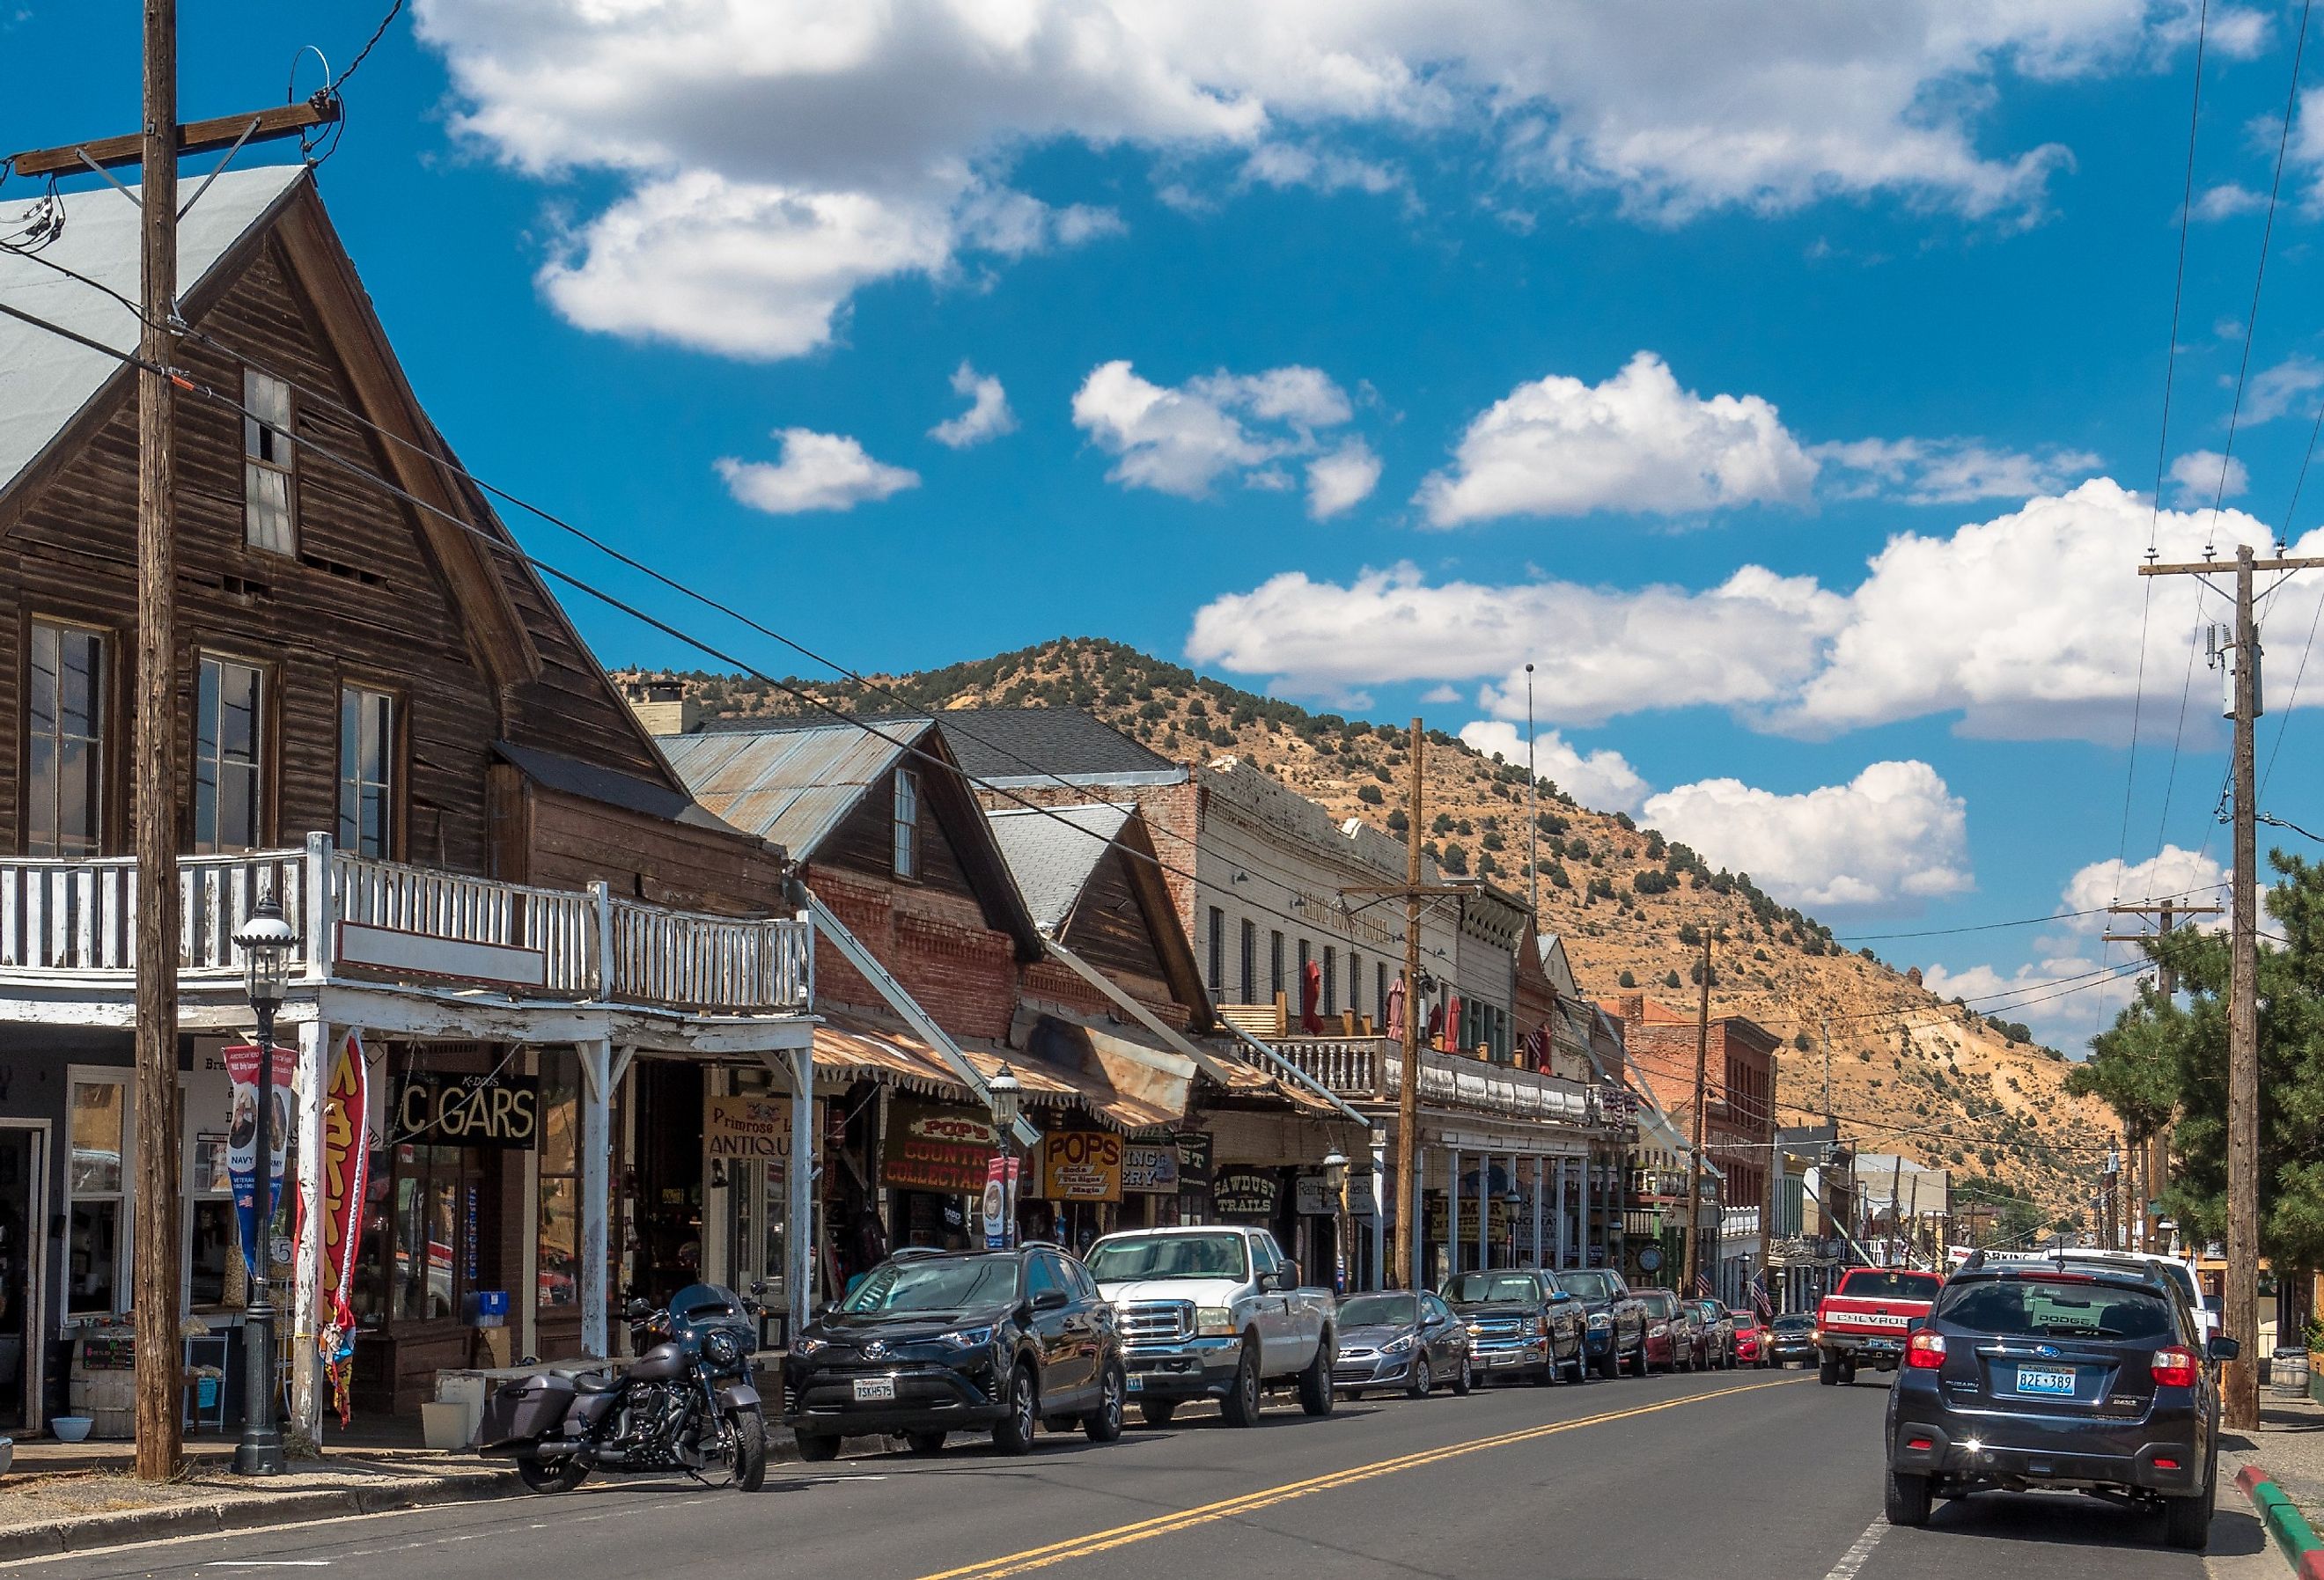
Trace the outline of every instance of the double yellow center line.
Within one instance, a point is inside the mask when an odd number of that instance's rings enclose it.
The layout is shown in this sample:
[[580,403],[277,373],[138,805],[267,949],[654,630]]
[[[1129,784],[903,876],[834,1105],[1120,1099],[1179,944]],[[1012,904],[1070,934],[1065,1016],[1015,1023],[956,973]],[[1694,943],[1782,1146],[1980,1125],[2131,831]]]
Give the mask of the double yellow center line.
[[1588,1428],[1637,1418],[1788,1383],[1795,1378],[1737,1386],[1514,1431],[1362,1465],[1302,1481],[1284,1483],[1242,1495],[923,1576],[920,1580],[1001,1580],[1076,1558],[1089,1557],[1127,1546],[1374,1479],[1480,1452],[1514,1446]]

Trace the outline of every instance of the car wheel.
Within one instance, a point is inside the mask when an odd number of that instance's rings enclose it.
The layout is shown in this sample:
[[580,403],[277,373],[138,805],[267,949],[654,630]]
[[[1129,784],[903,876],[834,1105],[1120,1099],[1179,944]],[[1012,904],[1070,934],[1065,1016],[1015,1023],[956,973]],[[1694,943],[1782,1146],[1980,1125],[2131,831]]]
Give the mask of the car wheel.
[[835,1460],[838,1455],[841,1439],[837,1435],[802,1432],[796,1433],[796,1446],[801,1460],[809,1463],[824,1463]]
[[1886,1477],[1884,1511],[1889,1525],[1900,1527],[1919,1527],[1926,1524],[1930,1515],[1932,1498],[1929,1478],[1924,1475],[1902,1474],[1891,1471]]
[[1618,1378],[1622,1372],[1621,1357],[1618,1352],[1609,1344],[1608,1351],[1596,1361],[1596,1370],[1601,1380],[1610,1381]]
[[1857,1364],[1851,1361],[1843,1361],[1840,1365],[1840,1381],[1843,1385],[1853,1385],[1857,1373]]
[[1564,1380],[1575,1384],[1583,1383],[1588,1378],[1588,1365],[1586,1357],[1578,1346],[1569,1368],[1563,1370]]
[[1304,1413],[1312,1418],[1326,1417],[1332,1413],[1336,1400],[1331,1375],[1337,1356],[1334,1335],[1327,1328],[1321,1335],[1309,1366],[1300,1373],[1297,1382],[1297,1394]]
[[1826,1356],[1820,1360],[1818,1381],[1820,1385],[1830,1386],[1837,1384],[1840,1379],[1840,1367],[1838,1360]]
[[1406,1389],[1407,1395],[1414,1399],[1425,1399],[1432,1393],[1434,1384],[1433,1370],[1425,1354],[1416,1361]]
[[1121,1436],[1123,1422],[1123,1404],[1127,1381],[1119,1363],[1108,1366],[1103,1378],[1099,1408],[1082,1418],[1083,1430],[1089,1440],[1097,1443],[1111,1443]]
[[1456,1397],[1466,1397],[1471,1392],[1474,1383],[1471,1362],[1468,1355],[1464,1354],[1460,1358],[1457,1369],[1453,1374],[1452,1389]]
[[1164,1400],[1141,1401],[1139,1408],[1141,1419],[1147,1426],[1159,1428],[1169,1425],[1175,1415],[1177,1401]]
[[1038,1426],[1038,1385],[1032,1367],[1020,1364],[1012,1373],[1007,1415],[993,1427],[992,1437],[997,1451],[1013,1456],[1030,1452]]
[[948,1434],[942,1430],[908,1432],[905,1436],[908,1452],[915,1456],[927,1457],[941,1454],[945,1445]]
[[1229,1392],[1222,1401],[1222,1415],[1227,1425],[1236,1428],[1256,1427],[1261,1408],[1261,1384],[1258,1354],[1254,1345],[1247,1341],[1240,1351],[1236,1374]]
[[2167,1546],[2182,1550],[2200,1551],[2207,1548],[2213,1513],[2216,1485],[2215,1478],[2203,1493],[2183,1498],[2163,1500],[2163,1538]]

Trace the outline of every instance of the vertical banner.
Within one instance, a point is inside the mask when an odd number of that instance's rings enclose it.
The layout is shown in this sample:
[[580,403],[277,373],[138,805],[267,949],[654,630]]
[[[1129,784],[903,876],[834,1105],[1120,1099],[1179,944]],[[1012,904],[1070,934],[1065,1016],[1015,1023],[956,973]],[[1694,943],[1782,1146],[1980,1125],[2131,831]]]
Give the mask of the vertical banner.
[[1010,1243],[1014,1219],[1019,1164],[1017,1157],[994,1155],[989,1161],[981,1212],[986,1248],[1001,1249]]
[[322,1169],[323,1210],[320,1273],[322,1318],[316,1340],[326,1376],[332,1385],[335,1407],[344,1427],[351,1417],[352,1338],[356,1321],[350,1298],[367,1186],[369,1087],[368,1069],[358,1030],[350,1030],[329,1066],[325,1092]]
[[221,1050],[231,1082],[232,1098],[227,1145],[228,1169],[245,1262],[254,1277],[266,1276],[272,1261],[261,1258],[263,1228],[272,1223],[285,1160],[291,1115],[291,1095],[297,1060],[297,1049],[275,1048],[272,1071],[272,1089],[263,1099],[269,1103],[270,1149],[268,1188],[263,1211],[258,1201],[256,1141],[261,1095],[258,1089],[261,1050],[253,1045],[232,1045]]

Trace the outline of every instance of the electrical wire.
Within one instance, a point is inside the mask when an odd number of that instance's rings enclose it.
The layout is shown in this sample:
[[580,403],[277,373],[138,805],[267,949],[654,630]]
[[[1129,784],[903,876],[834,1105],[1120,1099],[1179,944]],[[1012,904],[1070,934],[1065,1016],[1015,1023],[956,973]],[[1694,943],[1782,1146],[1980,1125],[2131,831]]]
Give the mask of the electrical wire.
[[353,59],[346,69],[330,81],[329,88],[336,93],[359,70],[374,49],[380,42],[402,8],[405,0],[394,0],[390,8],[362,48]]
[[[1949,936],[2049,923],[2107,913],[2114,909],[2111,905],[2027,918],[1944,929],[1855,935],[1835,935],[1834,942],[1859,942]],[[2165,894],[2144,896],[2137,903],[2153,903],[2213,892],[2228,885],[2223,882]]]

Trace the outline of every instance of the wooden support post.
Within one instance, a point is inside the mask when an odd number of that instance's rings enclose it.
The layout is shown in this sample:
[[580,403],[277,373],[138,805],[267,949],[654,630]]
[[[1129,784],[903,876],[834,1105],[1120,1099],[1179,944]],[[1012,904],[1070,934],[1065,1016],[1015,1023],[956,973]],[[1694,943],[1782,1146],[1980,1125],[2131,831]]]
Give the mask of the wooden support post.
[[1709,1005],[1711,977],[1711,929],[1704,929],[1699,998],[1698,1045],[1692,1089],[1692,1151],[1685,1242],[1685,1261],[1681,1298],[1695,1298],[1702,1261],[1702,1188],[1705,1174],[1705,1134]]
[[814,1209],[818,1147],[814,1121],[812,1047],[803,1047],[790,1050],[790,1077],[792,1150],[788,1171],[785,1291],[790,1334],[794,1338],[802,1331],[814,1307],[813,1280],[818,1232]]
[[300,1236],[294,1257],[291,1337],[286,1360],[292,1378],[292,1425],[319,1444],[322,1433],[319,1354],[315,1342],[326,1315],[321,1304],[322,1226],[327,1222],[324,1207],[325,1111],[333,1045],[329,1028],[319,1017],[297,1026],[297,1141],[296,1186],[305,1233]]
[[580,1172],[580,1269],[581,1343],[585,1356],[600,1359],[609,1355],[609,1264],[611,1106],[614,1082],[610,1041],[601,1039],[582,1041],[576,1046],[583,1080]]

